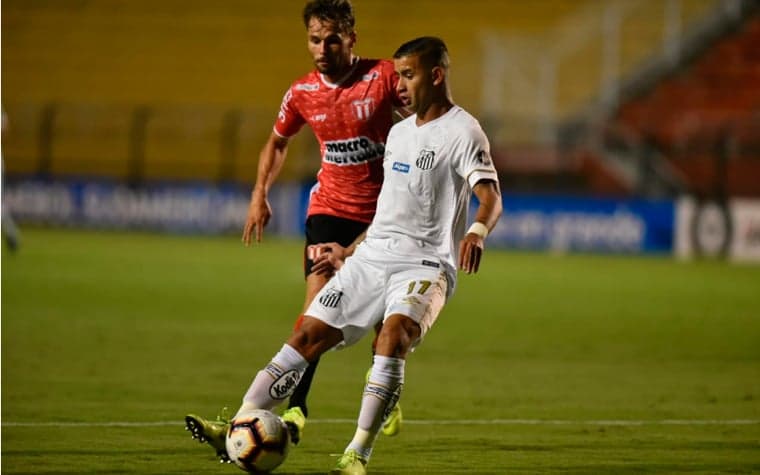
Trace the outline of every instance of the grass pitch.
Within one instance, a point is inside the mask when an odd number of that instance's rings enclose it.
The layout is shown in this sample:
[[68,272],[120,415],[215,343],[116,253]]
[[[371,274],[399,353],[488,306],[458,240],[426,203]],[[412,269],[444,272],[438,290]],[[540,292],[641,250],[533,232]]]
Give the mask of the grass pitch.
[[[409,359],[402,403],[407,422],[398,438],[380,438],[369,468],[371,474],[652,473],[760,473],[760,267],[710,262],[681,263],[667,258],[564,256],[488,251],[478,276],[460,276],[459,289],[422,345]],[[211,238],[25,229],[23,247],[17,255],[2,254],[2,473],[11,474],[133,473],[138,474],[241,473],[236,467],[217,464],[210,449],[191,440],[181,421],[187,411],[213,416],[223,404],[236,408],[252,377],[280,347],[302,305],[301,242],[272,239],[246,250],[235,237]],[[370,362],[368,339],[345,351],[324,355],[310,400],[311,418],[303,440],[276,474],[325,474],[352,435],[364,376]]]

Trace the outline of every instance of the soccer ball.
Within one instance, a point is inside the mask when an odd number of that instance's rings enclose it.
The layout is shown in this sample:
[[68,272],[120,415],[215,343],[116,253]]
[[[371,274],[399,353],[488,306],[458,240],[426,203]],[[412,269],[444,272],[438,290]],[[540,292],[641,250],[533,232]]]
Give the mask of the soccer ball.
[[239,414],[232,420],[226,438],[226,449],[230,460],[243,470],[254,474],[268,473],[283,463],[287,455],[290,441],[290,435],[286,424],[276,415],[269,411],[256,409]]

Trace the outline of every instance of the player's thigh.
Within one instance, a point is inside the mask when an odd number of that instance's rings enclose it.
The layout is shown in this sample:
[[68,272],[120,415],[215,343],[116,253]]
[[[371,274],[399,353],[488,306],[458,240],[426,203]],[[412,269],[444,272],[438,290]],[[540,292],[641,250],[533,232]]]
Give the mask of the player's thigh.
[[304,304],[303,309],[304,313],[306,311],[316,295],[330,279],[331,277],[323,274],[311,273],[306,276],[306,287]]
[[385,318],[398,314],[406,316],[418,324],[420,328],[420,335],[418,341],[422,339],[435,322],[446,301],[447,283],[446,274],[438,269],[424,266],[406,266],[406,268],[393,273],[388,283]]
[[304,314],[319,319],[331,326],[340,329],[343,333],[345,345],[351,345],[360,339],[378,323],[384,316],[384,301],[385,287],[382,283],[384,274],[384,267],[379,263],[366,260],[355,254],[325,285],[317,294]]

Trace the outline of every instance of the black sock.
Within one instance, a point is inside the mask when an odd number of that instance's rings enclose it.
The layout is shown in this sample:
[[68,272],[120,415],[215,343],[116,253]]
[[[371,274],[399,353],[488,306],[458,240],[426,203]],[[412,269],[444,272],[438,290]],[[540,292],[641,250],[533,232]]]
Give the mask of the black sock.
[[308,411],[306,401],[319,360],[318,359],[308,365],[300,381],[289,400],[288,408],[296,407],[300,407],[305,417],[308,417]]

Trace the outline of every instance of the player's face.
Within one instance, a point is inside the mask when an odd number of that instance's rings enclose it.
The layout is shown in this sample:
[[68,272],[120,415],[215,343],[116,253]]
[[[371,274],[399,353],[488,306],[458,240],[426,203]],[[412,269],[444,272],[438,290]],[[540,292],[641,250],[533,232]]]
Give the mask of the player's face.
[[334,22],[325,22],[312,17],[307,30],[308,38],[308,48],[313,57],[314,63],[318,71],[327,76],[333,77],[342,75],[351,66],[352,49],[355,42],[355,34],[340,32]]
[[430,102],[430,93],[432,86],[432,72],[430,68],[426,68],[421,63],[418,55],[409,55],[394,59],[395,72],[399,75],[399,81],[397,87],[398,95],[410,111],[416,112],[421,109],[425,109]]

